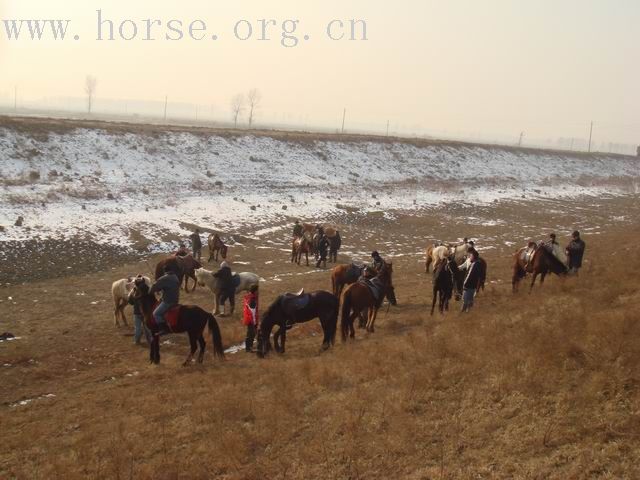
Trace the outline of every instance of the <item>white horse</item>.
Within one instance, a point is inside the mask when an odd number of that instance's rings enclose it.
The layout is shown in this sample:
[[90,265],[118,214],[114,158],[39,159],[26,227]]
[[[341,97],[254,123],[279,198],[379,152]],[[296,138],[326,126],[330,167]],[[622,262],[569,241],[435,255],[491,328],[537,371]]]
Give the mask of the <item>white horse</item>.
[[455,259],[458,264],[464,260],[468,253],[468,249],[471,245],[465,242],[457,245],[453,244],[449,245],[449,250],[450,254],[454,256]]
[[428,274],[431,264],[433,263],[435,269],[439,262],[445,259],[449,256],[449,247],[442,245],[438,246],[434,245],[430,245],[427,249],[426,254],[426,271]]
[[[195,270],[195,274],[198,284],[202,286],[206,286],[211,290],[214,295],[214,302],[215,306],[214,311],[214,315],[219,314],[219,301],[221,292],[220,290],[219,279],[214,277],[214,272],[201,268]],[[235,291],[236,294],[242,291],[249,291],[252,286],[259,285],[260,277],[254,273],[246,272],[242,272],[233,275],[239,277],[240,282]]]
[[[131,277],[125,278],[113,282],[111,289],[114,306],[114,320],[115,326],[120,327],[119,319],[121,318],[125,326],[129,326],[124,311],[125,308],[128,304],[128,298],[135,282],[135,277]],[[147,285],[151,288],[151,281],[149,277],[143,277]]]

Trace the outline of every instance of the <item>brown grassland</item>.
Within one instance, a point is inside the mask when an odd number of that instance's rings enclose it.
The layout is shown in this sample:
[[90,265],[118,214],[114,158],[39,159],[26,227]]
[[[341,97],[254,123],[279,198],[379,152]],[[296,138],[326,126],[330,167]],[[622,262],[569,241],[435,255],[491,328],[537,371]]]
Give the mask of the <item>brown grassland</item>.
[[[363,249],[394,241],[395,232],[411,230],[417,236],[408,254],[393,259],[399,307],[380,312],[375,335],[357,331],[357,339],[321,354],[318,322],[291,330],[285,355],[270,354],[265,361],[244,353],[230,354],[224,362],[214,361],[209,350],[204,365],[179,366],[187,353],[186,338],[175,336],[162,349],[162,365],[148,366],[146,348],[133,346],[129,329],[113,327],[108,289],[112,280],[147,269],[145,263],[114,265],[113,270],[0,287],[2,328],[22,338],[0,344],[0,478],[37,479],[113,478],[124,479],[253,479],[342,478],[357,479],[640,478],[640,310],[638,224],[607,228],[598,235],[586,235],[588,261],[579,278],[550,278],[543,288],[513,295],[510,290],[511,247],[504,246],[482,253],[490,264],[489,283],[470,316],[459,315],[457,303],[448,315],[430,317],[431,280],[424,272],[420,251],[433,231],[450,238],[464,226],[442,215],[435,218],[404,218],[394,222],[374,221],[381,227],[376,236],[366,237],[370,224],[352,225],[351,238],[365,238],[358,247]],[[328,272],[286,276],[287,272],[313,271],[288,264],[285,251],[255,249],[249,241],[239,257],[251,264],[236,269],[256,271],[267,279],[279,273],[281,281],[267,281],[261,291],[262,310],[277,293],[298,287],[330,289]],[[245,332],[237,319],[219,319],[226,347],[241,342]],[[550,219],[572,221],[574,217],[542,211],[536,218],[524,218],[526,210],[518,206],[521,224],[536,225]],[[202,288],[182,299],[211,309],[212,299]],[[509,236],[516,223],[475,228],[479,237],[499,230]],[[636,215],[637,197],[606,208]],[[579,216],[589,216],[597,207],[579,205]],[[15,405],[24,399],[35,399],[26,405]]]

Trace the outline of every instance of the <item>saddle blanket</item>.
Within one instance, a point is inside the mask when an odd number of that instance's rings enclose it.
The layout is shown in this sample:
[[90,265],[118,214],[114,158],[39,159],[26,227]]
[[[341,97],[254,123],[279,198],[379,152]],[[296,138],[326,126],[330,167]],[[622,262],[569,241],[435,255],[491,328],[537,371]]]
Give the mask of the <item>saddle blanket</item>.
[[359,282],[367,286],[375,300],[376,300],[376,304],[380,305],[384,297],[384,286],[381,281],[377,278],[373,278],[372,280],[364,279],[360,279]]
[[[181,305],[176,305],[167,312],[164,317],[171,331],[176,331],[178,326],[178,322],[180,311],[182,307]],[[151,323],[152,323],[151,327],[157,327],[157,324],[155,320],[155,317],[151,316]],[[157,303],[154,307],[154,311],[157,306]]]

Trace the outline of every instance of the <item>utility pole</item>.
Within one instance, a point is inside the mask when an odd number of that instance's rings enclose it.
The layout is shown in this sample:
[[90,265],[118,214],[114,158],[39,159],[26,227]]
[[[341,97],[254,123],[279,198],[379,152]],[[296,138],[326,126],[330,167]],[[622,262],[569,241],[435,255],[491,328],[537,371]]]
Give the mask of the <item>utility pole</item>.
[[343,115],[342,124],[341,133],[344,133],[345,125],[346,112],[346,108],[345,107],[343,111]]
[[589,140],[588,152],[591,153],[592,138],[593,128],[593,121],[591,121],[590,131]]
[[522,142],[524,134],[524,132],[521,132],[519,139],[518,146],[519,147],[523,146],[522,145]]
[[389,134],[389,129],[390,123],[388,119],[386,129],[386,135],[388,138]]
[[14,87],[14,112],[17,112],[17,102],[18,88],[16,84]]
[[575,138],[571,138],[570,152],[571,150],[572,152],[574,148],[574,144]]
[[167,117],[167,109],[168,99],[168,95],[165,96],[164,113],[164,120],[166,123]]

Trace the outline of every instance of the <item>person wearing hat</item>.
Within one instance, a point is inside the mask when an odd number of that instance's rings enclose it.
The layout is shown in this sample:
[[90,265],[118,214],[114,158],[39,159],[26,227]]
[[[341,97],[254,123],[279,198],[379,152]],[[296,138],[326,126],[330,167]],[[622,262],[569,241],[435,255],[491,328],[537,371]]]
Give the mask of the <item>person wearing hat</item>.
[[328,251],[329,247],[329,241],[327,235],[323,234],[318,242],[317,251],[317,259],[316,268],[320,268],[321,264],[326,269]]
[[200,235],[200,229],[196,228],[195,232],[190,235],[191,244],[192,244],[193,255],[196,260],[201,260],[202,243]]
[[586,246],[585,242],[580,238],[580,234],[578,231],[574,231],[572,235],[572,239],[566,248],[566,253],[568,260],[569,273],[572,274],[577,275],[579,270],[582,266],[583,257]]
[[[233,275],[231,269],[226,261],[223,261],[220,265],[220,269],[214,275],[215,278],[219,279],[220,283],[220,302],[224,311],[226,301],[229,300],[230,307],[230,311],[229,315],[233,315],[235,307],[235,288],[233,284]],[[227,316],[224,312],[221,316]]]
[[154,310],[153,315],[159,330],[159,336],[171,332],[165,320],[164,315],[173,307],[179,303],[180,281],[177,275],[172,271],[170,266],[164,266],[164,275],[157,280],[150,290],[150,294],[154,294],[157,292],[162,292],[162,299],[158,307]]
[[464,269],[467,271],[463,284],[463,290],[462,301],[463,299],[462,313],[468,313],[472,308],[477,287],[480,280],[481,272],[481,268],[477,260],[479,257],[478,252],[474,249],[470,247],[469,252],[468,267]]
[[243,307],[243,323],[247,328],[245,343],[245,351],[251,354],[259,322],[258,290],[258,285],[253,285],[250,289],[248,294],[244,296]]
[[376,272],[380,272],[384,269],[385,265],[385,261],[384,260],[377,251],[373,251],[371,255],[373,261],[372,262],[371,268],[373,268]]
[[300,224],[299,220],[296,220],[293,229],[293,236],[294,238],[298,238],[302,237],[304,233],[304,229],[302,225]]
[[190,253],[189,252],[184,243],[180,243],[179,247],[180,248],[176,251],[175,256],[180,257],[184,257],[188,255]]

